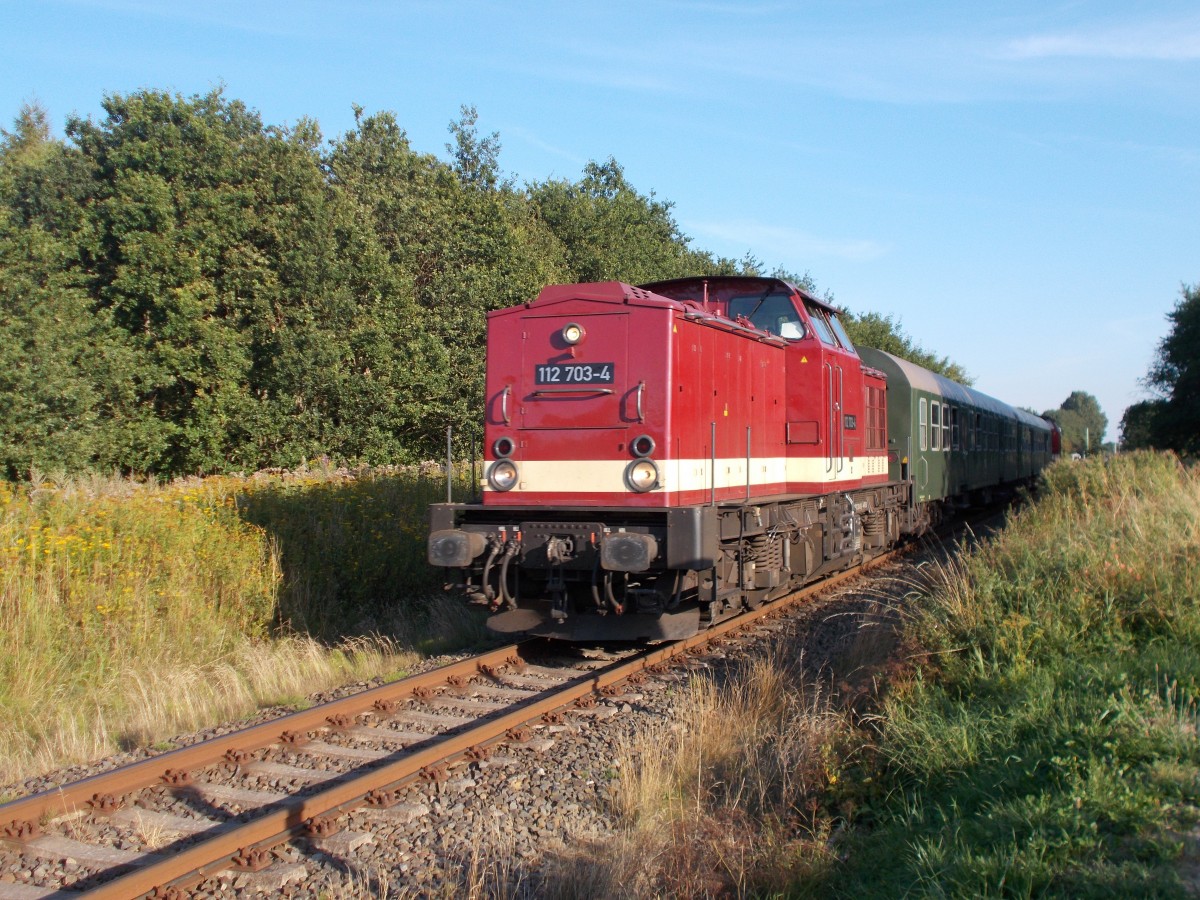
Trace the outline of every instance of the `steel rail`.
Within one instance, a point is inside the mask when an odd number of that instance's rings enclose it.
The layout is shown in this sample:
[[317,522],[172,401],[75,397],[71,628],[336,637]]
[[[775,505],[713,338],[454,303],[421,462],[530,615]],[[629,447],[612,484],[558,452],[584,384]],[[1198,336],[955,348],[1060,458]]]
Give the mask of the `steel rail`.
[[376,703],[405,697],[420,689],[443,685],[454,675],[474,675],[484,666],[500,666],[511,657],[524,655],[535,645],[545,643],[534,640],[504,646],[482,654],[305,710],[279,717],[257,725],[132,763],[117,769],[0,805],[0,838],[14,839],[37,823],[90,806],[97,795],[116,796],[164,782],[166,771],[187,772],[225,761],[227,752],[259,749],[277,742],[284,731],[300,732],[328,726],[331,718],[370,708]]
[[160,887],[192,885],[226,867],[236,857],[252,850],[263,850],[305,831],[311,821],[327,818],[365,804],[369,795],[398,788],[421,773],[458,760],[477,748],[490,747],[516,729],[564,709],[584,697],[597,694],[641,672],[769,616],[775,616],[801,600],[859,576],[894,556],[893,551],[804,587],[774,603],[726,620],[686,639],[643,651],[635,656],[552,688],[540,698],[521,701],[507,714],[487,717],[469,728],[441,737],[431,746],[415,751],[396,751],[404,756],[307,797],[288,798],[271,805],[267,811],[242,825],[92,889],[84,895],[99,900],[140,897]]
[[[546,720],[585,697],[596,696],[636,674],[783,611],[801,601],[861,575],[903,551],[890,551],[752,610],[723,621],[686,639],[655,647],[517,702],[506,712],[491,715],[442,735],[430,735],[430,741],[418,749],[397,749],[391,762],[339,778],[331,786],[305,796],[285,798],[261,808],[248,822],[223,822],[196,836],[196,843],[89,889],[84,895],[99,898],[141,897],[158,889],[193,885],[225,868],[238,857],[248,858],[308,830],[316,820],[328,820],[385,796],[423,773],[430,775],[469,756],[478,758],[531,722]],[[339,726],[338,717],[382,708],[422,690],[453,684],[456,676],[472,676],[516,662],[518,666],[548,644],[537,639],[504,646],[439,668],[151,758],[0,806],[0,836],[19,846],[30,825],[71,812],[156,784],[173,785],[172,773],[189,772],[222,762],[237,761],[243,753],[282,742],[286,735]]]

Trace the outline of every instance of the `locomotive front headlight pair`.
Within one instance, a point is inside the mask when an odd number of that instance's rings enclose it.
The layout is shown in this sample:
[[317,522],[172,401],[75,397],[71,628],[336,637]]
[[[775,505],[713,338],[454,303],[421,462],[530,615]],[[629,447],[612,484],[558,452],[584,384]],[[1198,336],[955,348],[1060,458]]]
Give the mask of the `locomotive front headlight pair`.
[[505,436],[497,439],[492,446],[497,459],[488,469],[486,478],[489,484],[493,489],[499,492],[505,492],[511,490],[517,483],[519,479],[519,472],[515,463],[509,458],[513,452],[515,445],[512,439]]
[[630,449],[636,457],[627,467],[625,471],[625,480],[628,487],[635,492],[642,493],[655,489],[659,486],[659,471],[656,463],[649,457],[655,448],[655,443],[652,437],[644,434],[631,441]]

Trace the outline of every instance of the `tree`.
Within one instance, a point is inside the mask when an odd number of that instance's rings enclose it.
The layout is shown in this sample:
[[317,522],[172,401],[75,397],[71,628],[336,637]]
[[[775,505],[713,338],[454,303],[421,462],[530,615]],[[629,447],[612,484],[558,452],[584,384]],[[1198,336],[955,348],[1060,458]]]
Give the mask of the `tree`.
[[88,235],[84,201],[91,181],[79,152],[50,137],[44,109],[27,105],[18,114],[13,132],[3,131],[0,140],[0,473],[11,478],[27,475],[31,470],[74,471],[89,468],[119,467],[129,424],[123,412],[132,405],[128,374],[136,365],[133,349],[105,311],[96,309],[80,259],[80,247]]
[[494,132],[485,137],[480,137],[476,126],[478,115],[475,106],[464,105],[460,108],[461,118],[450,125],[449,129],[455,140],[454,144],[446,144],[446,149],[454,157],[454,170],[465,183],[481,189],[496,189],[500,171],[499,162],[500,143],[498,133]]
[[971,385],[974,381],[961,366],[946,357],[939,357],[918,345],[891,316],[884,316],[873,312],[860,314],[844,311],[841,318],[846,331],[855,344],[876,348],[902,358],[965,385]]
[[1173,310],[1167,315],[1172,328],[1159,345],[1156,358],[1145,380],[1147,385],[1159,395],[1160,405],[1154,406],[1150,426],[1153,445],[1188,454],[1200,453],[1200,284],[1182,287],[1181,296]]
[[529,188],[529,197],[540,216],[563,245],[572,280],[591,281],[619,280],[634,284],[698,274],[711,274],[717,268],[732,269],[730,262],[715,260],[710,254],[693,251],[671,215],[672,204],[638,192],[625,177],[624,171],[614,158],[602,163],[588,162],[580,182],[553,180]]
[[217,90],[190,98],[154,91],[106,96],[102,121],[70,119],[66,130],[90,168],[89,238],[80,255],[98,307],[126,332],[137,351],[137,368],[125,375],[137,394],[125,465],[136,471],[170,475],[267,464],[263,450],[274,451],[287,439],[291,397],[279,391],[271,336],[286,321],[307,321],[321,302],[323,268],[329,256],[324,208],[326,185],[317,150],[321,133],[303,119],[293,130],[265,128],[258,114]]
[[1130,450],[1152,448],[1158,445],[1159,419],[1166,404],[1161,400],[1146,400],[1129,406],[1122,415],[1120,445],[1122,450]]
[[1058,426],[1062,435],[1062,449],[1064,454],[1093,452],[1101,449],[1108,421],[1107,417],[1102,411],[1097,400],[1093,395],[1078,390],[1072,392],[1059,408],[1044,412],[1043,416],[1054,421]]

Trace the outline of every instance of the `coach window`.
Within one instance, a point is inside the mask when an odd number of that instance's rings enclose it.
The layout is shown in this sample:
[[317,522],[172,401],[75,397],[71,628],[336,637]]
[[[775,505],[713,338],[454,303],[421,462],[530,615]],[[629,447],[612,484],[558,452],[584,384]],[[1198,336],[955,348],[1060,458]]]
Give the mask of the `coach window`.
[[941,406],[939,402],[935,401],[931,401],[931,451],[939,451],[941,448]]
[[942,424],[942,450],[948,453],[951,448],[951,414],[953,411],[949,405],[945,405],[943,409]]
[[921,451],[927,451],[928,447],[927,401],[926,398],[920,398],[919,403],[919,424],[920,446]]

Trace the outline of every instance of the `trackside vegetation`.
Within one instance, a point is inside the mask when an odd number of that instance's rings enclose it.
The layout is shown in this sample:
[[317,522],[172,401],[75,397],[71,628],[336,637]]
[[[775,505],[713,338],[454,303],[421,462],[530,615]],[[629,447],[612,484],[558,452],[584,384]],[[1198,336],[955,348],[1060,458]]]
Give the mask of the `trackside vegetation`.
[[916,661],[910,674],[898,682],[882,708],[871,753],[843,780],[840,801],[852,826],[846,864],[833,866],[817,891],[858,896],[1183,896],[1181,859],[1200,799],[1200,717],[1200,471],[1182,466],[1173,455],[1141,453],[1057,465],[1046,472],[1040,499],[1012,516],[1004,532],[931,575],[930,589],[913,608],[910,631]]
[[129,747],[150,745],[192,728],[252,713],[259,705],[292,704],[314,691],[361,679],[400,673],[430,653],[480,640],[483,629],[460,605],[436,602],[424,560],[424,517],[429,503],[445,496],[444,478],[413,467],[353,472],[306,470],[298,473],[182,480],[164,485],[118,478],[0,483],[0,715],[7,725],[0,737],[0,783]]
[[1004,530],[947,563],[931,564],[900,609],[903,666],[883,672],[891,681],[875,706],[850,710],[835,690],[814,682],[787,647],[718,683],[703,675],[688,687],[677,727],[636,738],[619,760],[613,813],[627,824],[622,838],[558,860],[557,878],[590,896],[655,896],[1037,897],[1188,896],[1196,851],[1189,834],[1200,819],[1200,716],[1200,471],[1183,467],[1174,456],[1142,453],[1058,464],[1047,471],[1037,500],[1012,513]]

